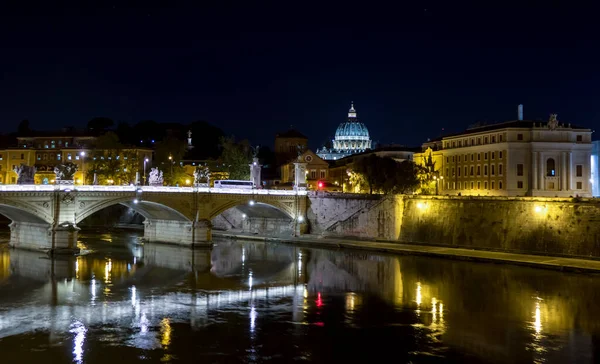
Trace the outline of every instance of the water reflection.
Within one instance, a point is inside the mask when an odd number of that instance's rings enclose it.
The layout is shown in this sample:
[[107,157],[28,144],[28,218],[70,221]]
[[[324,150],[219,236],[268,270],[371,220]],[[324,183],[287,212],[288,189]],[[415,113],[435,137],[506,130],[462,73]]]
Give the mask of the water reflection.
[[[295,360],[377,361],[393,354],[401,361],[438,360],[443,361],[548,362],[598,361],[598,279],[592,276],[576,275],[516,267],[480,264],[405,256],[401,257],[348,251],[331,251],[252,242],[220,242],[212,249],[193,250],[179,247],[149,244],[141,246],[119,236],[102,237],[96,241],[90,238],[85,243],[89,251],[83,256],[52,259],[41,253],[0,249],[0,350],[15,349],[10,340],[47,333],[56,347],[72,342],[71,361],[82,363],[96,351],[88,349],[109,346],[142,350],[132,360],[149,355],[152,360],[167,362],[186,357],[191,345],[214,361],[253,361],[272,356],[290,361]],[[33,358],[37,343],[23,344],[20,354]],[[369,357],[362,349],[369,344]]]

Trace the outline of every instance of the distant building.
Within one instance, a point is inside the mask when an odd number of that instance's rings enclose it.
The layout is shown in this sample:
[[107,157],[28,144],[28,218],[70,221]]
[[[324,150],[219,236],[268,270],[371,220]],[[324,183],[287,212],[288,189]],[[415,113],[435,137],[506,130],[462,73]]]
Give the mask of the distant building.
[[298,131],[293,129],[291,129],[285,132],[278,133],[275,138],[275,148],[274,152],[277,166],[280,166],[297,157],[299,153],[308,150],[308,138]]
[[[36,131],[33,135],[23,136],[18,136],[11,143],[0,150],[0,184],[15,184],[18,176],[14,169],[22,164],[36,167],[35,184],[53,183],[55,178],[54,167],[59,164],[71,162],[77,165],[78,169],[74,177],[75,184],[90,183],[93,174],[90,170],[90,157],[92,152],[99,152],[92,146],[97,138],[84,132],[71,129],[46,132]],[[134,163],[141,176],[143,172],[143,161],[147,158],[152,161],[152,149],[144,148],[130,147],[121,152],[132,152],[138,162]],[[151,164],[147,164],[148,169]]]
[[566,197],[579,195],[583,197],[592,196],[591,172],[592,148],[591,138],[592,130],[559,121],[554,113],[547,122],[522,120],[522,106],[520,106],[518,120],[489,125],[477,125],[457,134],[446,136],[423,143],[422,152],[414,155],[415,163],[424,165],[431,160],[439,178],[439,193],[456,195],[509,196],[531,196]]
[[307,150],[295,158],[292,159],[282,166],[281,167],[281,185],[291,185],[295,180],[295,162],[299,162],[306,163],[306,173],[307,187],[310,189],[315,189],[319,181],[326,182],[328,178],[329,164],[313,152],[311,150]]
[[360,153],[365,151],[371,149],[372,142],[367,127],[361,122],[359,122],[356,111],[352,102],[348,115],[348,121],[340,124],[337,129],[335,135],[333,142],[332,140],[333,148],[328,148],[324,147],[317,150],[316,154],[324,160],[337,160],[353,154]]

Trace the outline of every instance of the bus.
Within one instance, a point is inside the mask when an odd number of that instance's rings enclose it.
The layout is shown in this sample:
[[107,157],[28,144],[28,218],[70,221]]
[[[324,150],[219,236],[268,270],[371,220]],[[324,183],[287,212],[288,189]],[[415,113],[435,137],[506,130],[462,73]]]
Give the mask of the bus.
[[215,180],[214,183],[214,187],[217,188],[225,188],[246,189],[252,189],[255,187],[253,181],[230,180]]

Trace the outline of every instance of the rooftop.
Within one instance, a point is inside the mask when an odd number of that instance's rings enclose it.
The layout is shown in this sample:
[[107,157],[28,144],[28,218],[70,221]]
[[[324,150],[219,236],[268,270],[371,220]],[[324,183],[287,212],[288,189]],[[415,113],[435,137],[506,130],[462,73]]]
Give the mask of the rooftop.
[[308,139],[307,137],[298,131],[294,129],[288,129],[290,130],[280,133],[276,134],[276,138],[295,138]]

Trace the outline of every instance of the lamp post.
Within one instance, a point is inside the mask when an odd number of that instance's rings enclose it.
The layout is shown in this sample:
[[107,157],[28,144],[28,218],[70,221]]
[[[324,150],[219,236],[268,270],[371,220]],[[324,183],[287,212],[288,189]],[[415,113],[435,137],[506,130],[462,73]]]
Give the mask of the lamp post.
[[170,171],[171,179],[172,185],[174,181],[173,180],[173,159],[172,155],[168,155],[170,156],[168,157],[170,162]]
[[147,158],[144,159],[143,170],[143,185],[146,185],[146,163],[150,160]]
[[81,151],[80,154],[81,163],[82,171],[82,185],[86,184],[85,183],[85,164],[84,158],[86,154],[86,152],[85,151]]

